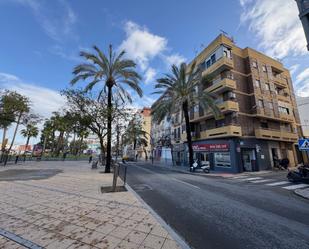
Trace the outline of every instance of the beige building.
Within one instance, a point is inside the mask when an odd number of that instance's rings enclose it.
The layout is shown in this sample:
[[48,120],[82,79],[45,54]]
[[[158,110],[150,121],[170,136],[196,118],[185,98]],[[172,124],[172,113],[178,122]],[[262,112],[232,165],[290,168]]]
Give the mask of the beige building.
[[[302,158],[296,147],[299,136],[301,136],[300,121],[290,74],[288,70],[278,61],[250,48],[239,48],[228,36],[220,35],[209,44],[198,56],[193,59],[202,70],[202,74],[211,76],[212,81],[205,85],[199,85],[198,91],[206,91],[216,95],[216,102],[224,116],[221,120],[216,120],[212,114],[198,105],[193,108],[190,113],[191,130],[193,138],[194,157],[201,161],[209,161],[212,170],[235,172],[264,170],[272,168],[277,158],[288,158],[291,166],[295,166]],[[173,156],[177,164],[187,164],[186,132],[182,112],[173,113],[172,123],[173,139]]]

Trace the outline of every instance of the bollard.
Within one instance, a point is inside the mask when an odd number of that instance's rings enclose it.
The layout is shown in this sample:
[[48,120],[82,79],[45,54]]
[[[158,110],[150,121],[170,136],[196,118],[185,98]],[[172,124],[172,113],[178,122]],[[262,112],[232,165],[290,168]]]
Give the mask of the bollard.
[[117,183],[117,179],[119,172],[119,165],[117,164],[115,164],[114,169],[113,182],[112,191],[115,192],[116,190]]

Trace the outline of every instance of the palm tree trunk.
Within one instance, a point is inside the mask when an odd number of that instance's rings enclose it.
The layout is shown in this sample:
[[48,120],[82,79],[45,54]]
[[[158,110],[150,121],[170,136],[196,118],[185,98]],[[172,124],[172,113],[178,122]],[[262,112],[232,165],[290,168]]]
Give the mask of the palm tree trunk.
[[107,105],[108,109],[107,122],[107,153],[106,160],[105,173],[110,173],[111,161],[111,147],[112,129],[112,84],[110,83],[106,85],[108,85],[108,101]]
[[45,135],[44,138],[43,146],[41,155],[41,159],[44,155],[46,146],[47,139],[47,135]]
[[31,136],[28,136],[26,142],[25,147],[24,156],[26,153],[27,147],[29,143],[30,137]]
[[103,165],[104,156],[105,154],[104,141],[101,135],[99,136],[101,151],[101,162]]
[[63,142],[62,142],[64,134],[64,132],[60,132],[58,139],[56,151],[56,156],[58,157],[60,153],[61,146]]
[[22,112],[21,112],[18,117],[18,118],[15,129],[11,144],[9,148],[7,153],[9,154],[12,148],[15,141],[16,136],[17,132],[20,122],[22,116]]
[[6,137],[7,127],[4,127],[3,130],[2,145],[1,151],[4,152],[5,148],[5,147],[4,144],[5,146],[5,141]]
[[185,101],[182,106],[183,111],[185,120],[186,128],[186,132],[188,148],[189,156],[189,164],[190,170],[193,165],[194,161],[193,156],[193,151],[192,142],[191,129],[189,117],[189,110],[188,103],[189,102]]
[[80,139],[79,146],[78,151],[77,149],[76,156],[77,154],[80,155],[81,154],[81,150],[83,142],[84,136],[82,135]]

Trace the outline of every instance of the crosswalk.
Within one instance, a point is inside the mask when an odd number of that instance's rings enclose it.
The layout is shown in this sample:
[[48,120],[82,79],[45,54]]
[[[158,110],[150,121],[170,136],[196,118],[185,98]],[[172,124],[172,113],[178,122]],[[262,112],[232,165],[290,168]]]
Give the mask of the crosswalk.
[[244,183],[250,183],[258,185],[258,184],[262,184],[269,187],[279,187],[286,190],[295,190],[297,189],[309,187],[309,184],[301,183],[294,183],[287,181],[278,180],[278,179],[265,178],[262,176],[258,176],[254,177],[251,175],[240,175],[238,176],[234,176],[226,177],[229,179],[237,182]]

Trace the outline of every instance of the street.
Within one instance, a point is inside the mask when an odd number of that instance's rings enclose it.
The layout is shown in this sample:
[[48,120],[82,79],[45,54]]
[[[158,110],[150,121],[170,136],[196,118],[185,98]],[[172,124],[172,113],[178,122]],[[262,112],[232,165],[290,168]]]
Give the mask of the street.
[[286,172],[271,172],[246,178],[238,176],[227,178],[194,175],[176,172],[149,165],[135,164],[129,164],[127,182],[141,197],[151,207],[193,248],[234,248],[279,248],[296,249],[309,248],[309,201],[297,196],[293,192],[295,185],[286,182]]

